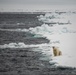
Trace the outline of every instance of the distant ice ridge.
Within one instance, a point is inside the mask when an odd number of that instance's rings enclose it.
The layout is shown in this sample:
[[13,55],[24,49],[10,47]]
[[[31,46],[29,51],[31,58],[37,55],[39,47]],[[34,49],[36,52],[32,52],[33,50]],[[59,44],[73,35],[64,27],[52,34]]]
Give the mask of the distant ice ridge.
[[74,25],[60,25],[56,24],[53,26],[46,24],[42,24],[41,26],[33,27],[35,28],[31,27],[28,29],[23,28],[25,29],[0,29],[2,31],[11,31],[24,32],[29,32],[33,34],[41,34],[48,33],[46,34],[50,33],[48,34],[59,33],[76,33],[76,25],[72,24]]
[[35,34],[35,37],[39,37],[37,36],[42,37],[47,37],[49,40],[49,35],[58,34],[71,33],[76,33],[76,26],[68,25],[60,25],[56,24],[56,25],[52,27],[46,24],[43,24],[43,25],[35,27],[36,28],[30,28],[29,31],[33,34]]
[[25,43],[21,42],[17,43],[12,43],[1,45],[0,44],[0,48],[25,48],[36,47],[49,46],[49,44],[45,43],[44,44],[40,44],[34,45],[36,44],[26,45]]
[[23,32],[28,32],[28,29],[24,29],[26,28],[22,29],[17,28],[19,29],[2,29],[0,28],[1,31],[12,31]]
[[52,13],[47,13],[43,16],[44,15],[37,16],[40,22],[41,20],[43,23],[50,24],[70,24],[70,19],[67,13],[65,14]]

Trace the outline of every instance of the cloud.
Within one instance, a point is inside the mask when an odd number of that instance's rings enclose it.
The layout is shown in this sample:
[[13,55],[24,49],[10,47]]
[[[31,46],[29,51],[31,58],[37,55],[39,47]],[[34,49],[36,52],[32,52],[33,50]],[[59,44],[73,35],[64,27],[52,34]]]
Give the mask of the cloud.
[[29,9],[39,9],[37,10],[42,9],[46,9],[57,8],[57,6],[60,5],[58,8],[61,8],[61,6],[65,6],[66,9],[66,6],[70,8],[69,6],[73,5],[74,8],[76,7],[74,5],[76,5],[76,0],[0,0],[0,10],[8,10],[6,11],[10,10],[8,11],[13,10],[24,9],[22,10]]
[[63,5],[67,4],[65,5],[72,4],[76,4],[76,0],[0,0],[0,4],[13,4],[11,5],[16,4],[23,5],[21,4],[25,5],[29,4],[33,5],[37,4],[38,5],[50,5],[48,4],[55,5],[59,5],[57,4],[62,5],[63,3]]

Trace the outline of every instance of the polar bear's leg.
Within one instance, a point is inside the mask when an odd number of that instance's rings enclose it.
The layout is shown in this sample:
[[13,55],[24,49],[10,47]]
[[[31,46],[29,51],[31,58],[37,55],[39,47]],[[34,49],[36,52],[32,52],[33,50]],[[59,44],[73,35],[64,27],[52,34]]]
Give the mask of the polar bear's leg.
[[62,53],[63,52],[59,51],[59,55],[62,55]]

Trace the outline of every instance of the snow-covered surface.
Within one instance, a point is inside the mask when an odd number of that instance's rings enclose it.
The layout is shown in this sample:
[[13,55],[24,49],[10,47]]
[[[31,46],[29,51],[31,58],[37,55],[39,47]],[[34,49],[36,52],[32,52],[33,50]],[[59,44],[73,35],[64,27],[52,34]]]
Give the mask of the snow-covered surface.
[[[45,14],[45,16],[41,16],[39,19],[39,20],[44,22],[44,24],[46,20],[48,22],[46,23],[51,23],[51,21],[54,22],[59,22],[64,23],[64,25],[60,24],[62,25],[56,24],[52,26],[54,27],[50,27],[50,25],[45,24],[40,27],[42,28],[36,28],[38,29],[35,28],[35,32],[35,33],[39,34],[37,33],[44,35],[42,36],[48,37],[46,38],[50,40],[51,47],[54,46],[55,46],[59,47],[62,52],[62,56],[53,57],[55,56],[52,57],[53,61],[48,61],[51,63],[52,62],[56,62],[56,64],[54,65],[61,66],[76,67],[76,20],[75,22],[76,18],[76,14],[71,13],[67,13],[59,15],[55,14],[56,13],[52,14],[48,13],[49,14]],[[70,22],[69,24],[65,24],[69,22]],[[54,16],[53,17],[53,18],[50,17]],[[36,31],[36,30],[40,30],[38,31]],[[52,51],[52,48],[51,49]]]
[[[52,38],[55,39],[56,37],[58,38],[58,40],[60,40],[60,44],[52,44],[52,45],[57,46],[60,48],[60,50],[62,51],[62,56],[53,57],[53,61],[52,62],[57,62],[57,64],[56,64],[57,66],[68,66],[68,67],[76,67],[76,34],[73,33],[70,34],[70,33],[67,33],[67,34],[61,34],[61,35],[58,35],[57,36],[55,35],[55,37],[54,36]],[[51,62],[51,61],[50,61]]]

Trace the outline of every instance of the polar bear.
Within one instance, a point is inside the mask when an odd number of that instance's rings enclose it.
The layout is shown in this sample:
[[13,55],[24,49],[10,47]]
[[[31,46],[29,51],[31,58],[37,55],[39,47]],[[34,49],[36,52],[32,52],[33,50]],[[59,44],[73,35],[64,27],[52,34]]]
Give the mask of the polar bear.
[[54,56],[58,56],[62,55],[62,53],[59,49],[59,48],[55,46],[51,47],[53,48],[53,52]]

